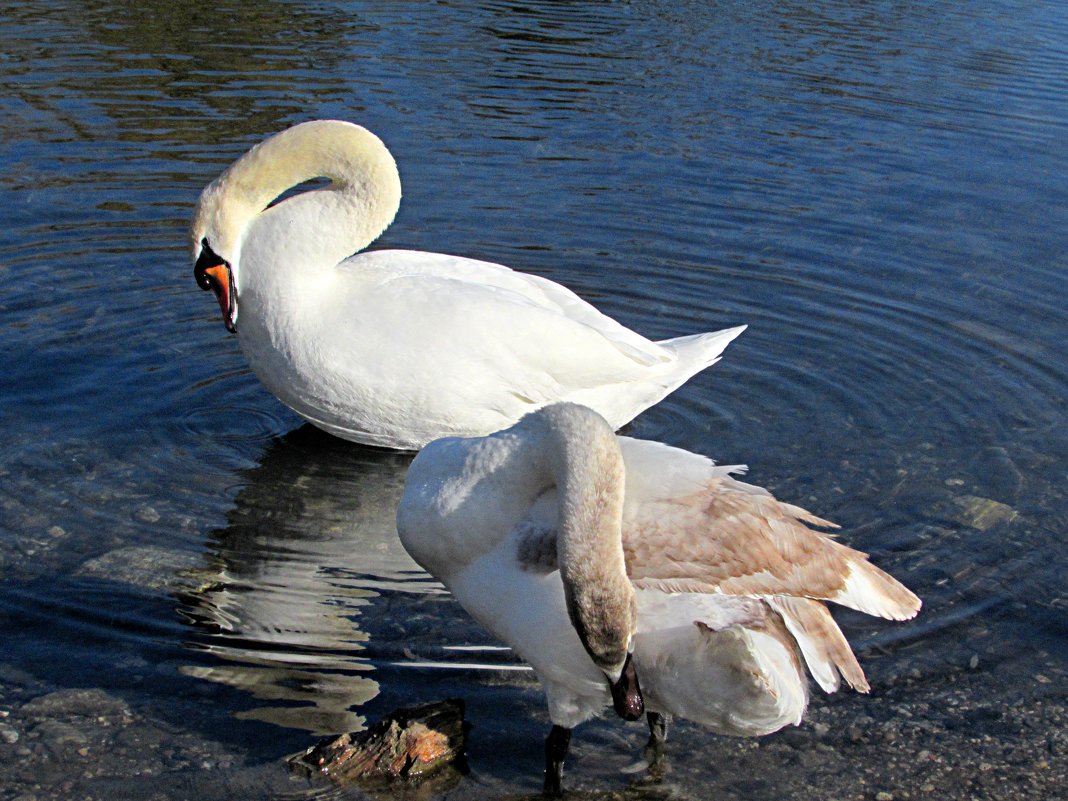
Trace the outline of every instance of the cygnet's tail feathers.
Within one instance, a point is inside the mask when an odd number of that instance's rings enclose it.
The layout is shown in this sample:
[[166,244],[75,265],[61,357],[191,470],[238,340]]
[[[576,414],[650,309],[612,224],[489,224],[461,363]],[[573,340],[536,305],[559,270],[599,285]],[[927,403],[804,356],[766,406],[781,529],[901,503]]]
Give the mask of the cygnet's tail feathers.
[[835,692],[839,685],[839,673],[851,687],[860,692],[867,693],[870,688],[863,671],[843,634],[827,608],[820,601],[804,598],[780,596],[766,599],[768,604],[782,616],[787,628],[799,646],[811,674],[825,692]]

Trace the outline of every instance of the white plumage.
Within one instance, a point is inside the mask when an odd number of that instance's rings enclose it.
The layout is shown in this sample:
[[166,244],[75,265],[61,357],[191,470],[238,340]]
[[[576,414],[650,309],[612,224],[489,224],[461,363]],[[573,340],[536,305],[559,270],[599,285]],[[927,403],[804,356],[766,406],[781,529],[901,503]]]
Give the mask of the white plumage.
[[[228,329],[238,332],[240,344],[257,376],[277,397],[309,421],[335,435],[379,447],[416,448],[441,436],[487,434],[548,403],[565,400],[591,405],[618,428],[716,360],[742,327],[654,343],[604,315],[562,285],[496,264],[444,254],[399,250],[363,252],[393,220],[401,200],[400,180],[394,160],[379,138],[359,126],[339,121],[314,121],[292,127],[254,147],[203,191],[192,222],[191,243],[198,283],[217,294]],[[286,190],[317,177],[330,178],[331,185],[269,205]]]

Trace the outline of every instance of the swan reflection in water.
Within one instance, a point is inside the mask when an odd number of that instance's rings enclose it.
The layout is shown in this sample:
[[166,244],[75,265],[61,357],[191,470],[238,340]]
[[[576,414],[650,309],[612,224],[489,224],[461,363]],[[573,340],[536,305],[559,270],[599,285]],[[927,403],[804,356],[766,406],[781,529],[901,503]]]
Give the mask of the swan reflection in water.
[[374,669],[365,651],[369,635],[361,630],[361,618],[382,590],[432,584],[403,550],[396,536],[395,511],[411,455],[362,447],[330,437],[307,425],[271,443],[258,465],[242,474],[245,483],[227,517],[229,526],[209,533],[205,568],[195,576],[195,587],[182,595],[182,614],[196,631],[187,646],[206,655],[197,664],[182,666],[185,674],[240,688],[266,704],[236,713],[238,717],[324,734],[360,730],[365,719],[351,710],[378,696],[379,684],[367,675]]

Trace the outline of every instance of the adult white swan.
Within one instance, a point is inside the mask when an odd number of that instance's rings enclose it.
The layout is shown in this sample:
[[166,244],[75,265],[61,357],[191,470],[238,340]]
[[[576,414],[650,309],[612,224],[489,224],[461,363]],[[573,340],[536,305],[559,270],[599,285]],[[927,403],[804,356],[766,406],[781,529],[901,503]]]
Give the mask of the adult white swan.
[[[599,411],[618,428],[713,362],[744,327],[653,342],[621,326],[559,284],[492,263],[428,252],[390,250],[356,253],[371,244],[394,219],[402,192],[395,162],[381,140],[362,127],[341,121],[313,121],[294,126],[252,148],[203,191],[194,214],[191,233],[196,282],[216,293],[227,329],[235,333],[256,375],[281,400],[307,420],[335,435],[379,447],[416,448],[440,436],[486,434],[513,422],[540,405],[560,400],[580,401]],[[320,176],[331,184],[270,205],[286,190]]]
[[823,601],[830,601],[897,621],[915,616],[921,600],[859,553],[810,528],[835,526],[729,475],[743,468],[716,466],[704,457],[657,443],[614,436],[610,425],[592,410],[575,404],[555,404],[527,416],[511,428],[483,438],[439,440],[428,445],[413,461],[397,516],[401,542],[417,562],[443,583],[478,622],[532,665],[545,689],[553,727],[546,741],[546,794],[557,795],[571,728],[611,704],[627,720],[648,712],[654,758],[662,747],[667,715],[677,715],[731,735],[761,735],[800,722],[808,700],[803,662],[825,692],[837,690],[839,675],[861,693],[869,688],[862,669]]

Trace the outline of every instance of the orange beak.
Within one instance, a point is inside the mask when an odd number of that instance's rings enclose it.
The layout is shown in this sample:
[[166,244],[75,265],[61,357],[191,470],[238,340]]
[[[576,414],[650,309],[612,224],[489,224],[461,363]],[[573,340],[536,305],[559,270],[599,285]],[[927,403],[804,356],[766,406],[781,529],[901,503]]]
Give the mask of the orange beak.
[[205,269],[205,273],[212,278],[212,286],[219,304],[227,330],[232,333],[236,333],[233,317],[233,293],[231,271],[225,263]]
[[200,255],[194,268],[194,276],[199,286],[205,290],[211,289],[215,294],[221,309],[225,326],[229,332],[236,333],[237,299],[232,270],[227,262],[212,251],[205,239]]

